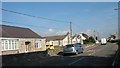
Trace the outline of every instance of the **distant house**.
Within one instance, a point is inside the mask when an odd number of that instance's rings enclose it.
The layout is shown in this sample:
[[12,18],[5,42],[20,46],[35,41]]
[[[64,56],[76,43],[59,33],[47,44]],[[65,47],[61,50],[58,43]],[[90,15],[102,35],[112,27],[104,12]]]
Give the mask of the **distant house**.
[[66,35],[62,35],[52,36],[47,36],[43,38],[46,38],[46,45],[61,46],[64,46],[70,43],[70,36],[68,32]]
[[72,42],[73,44],[78,43],[84,44],[83,43],[83,39],[84,41],[87,37],[88,39],[88,35],[84,33],[81,33],[77,35],[76,33],[73,37],[72,35]]
[[1,55],[12,54],[16,54],[29,52],[42,51],[46,50],[45,41],[45,39],[40,36],[36,33],[31,30],[32,29],[19,27],[14,26],[0,25],[0,53]]
[[112,40],[118,40],[119,38],[119,37],[118,33],[116,33],[112,35],[107,39]]
[[115,40],[118,40],[119,39],[119,35],[120,34],[116,33],[113,35],[115,36]]
[[87,39],[89,36],[88,35],[84,33],[80,33],[78,36],[79,42],[82,44],[84,44],[83,40]]
[[72,38],[72,42],[73,44],[77,43],[81,43],[80,40],[79,35],[75,34]]

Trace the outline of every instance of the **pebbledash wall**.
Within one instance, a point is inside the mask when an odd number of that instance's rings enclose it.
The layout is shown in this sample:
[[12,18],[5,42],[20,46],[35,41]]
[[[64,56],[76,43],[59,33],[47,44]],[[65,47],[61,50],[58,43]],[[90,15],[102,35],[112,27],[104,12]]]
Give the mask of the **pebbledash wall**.
[[[45,41],[47,39],[35,38],[0,38],[0,55],[4,55],[15,54],[25,53],[32,52],[41,51],[45,51],[46,50],[46,46]],[[10,41],[14,40],[15,41],[14,44],[10,47],[11,46],[8,47],[7,45],[6,49],[3,45],[7,44],[2,41],[4,40],[12,40]],[[25,42],[29,42],[27,41],[31,42],[26,46]],[[10,43],[6,45],[12,44],[13,43]],[[17,46],[12,46],[15,45]],[[36,42],[37,40],[37,44]]]

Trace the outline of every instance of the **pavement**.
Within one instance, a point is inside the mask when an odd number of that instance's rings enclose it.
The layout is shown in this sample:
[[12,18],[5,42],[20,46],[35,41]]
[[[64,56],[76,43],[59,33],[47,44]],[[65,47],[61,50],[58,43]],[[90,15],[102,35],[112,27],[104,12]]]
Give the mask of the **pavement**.
[[120,42],[119,40],[118,46],[118,50],[115,55],[115,57],[112,65],[113,67],[114,68],[120,68]]

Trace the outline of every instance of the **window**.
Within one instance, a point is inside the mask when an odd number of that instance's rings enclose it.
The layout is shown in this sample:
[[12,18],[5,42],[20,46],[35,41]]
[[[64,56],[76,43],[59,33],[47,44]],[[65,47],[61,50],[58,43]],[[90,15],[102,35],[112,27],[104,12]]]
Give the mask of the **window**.
[[10,40],[6,39],[3,39],[2,42],[2,49],[5,50],[13,50],[17,49],[18,45],[18,41],[17,40],[13,40],[9,39]]
[[72,44],[68,45],[66,45],[66,48],[70,48],[75,46]]
[[80,45],[78,44],[76,44],[76,47],[80,47]]
[[35,48],[40,48],[41,46],[40,47],[40,42],[41,41],[37,40],[35,42]]

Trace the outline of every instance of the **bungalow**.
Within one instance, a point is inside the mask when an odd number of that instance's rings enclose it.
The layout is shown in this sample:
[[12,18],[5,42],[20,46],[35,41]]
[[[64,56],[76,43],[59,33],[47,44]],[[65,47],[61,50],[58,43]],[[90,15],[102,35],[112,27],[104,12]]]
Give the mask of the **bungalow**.
[[83,44],[83,40],[85,40],[88,36],[86,34],[82,33],[78,34],[80,35],[75,34],[72,38],[72,42],[73,44],[78,43],[79,43]]
[[84,44],[84,42],[82,42],[88,38],[90,37],[88,35],[84,33],[80,33],[79,36],[81,44]]
[[23,53],[31,52],[40,51],[45,51],[46,49],[45,43],[45,39],[40,36],[36,33],[31,30],[32,29],[19,27],[14,26],[2,25],[0,25],[0,55],[16,54]]
[[47,36],[43,38],[46,38],[46,45],[61,46],[64,46],[70,43],[70,39],[68,38],[70,38],[70,34],[68,32],[66,35],[62,35],[52,36]]

